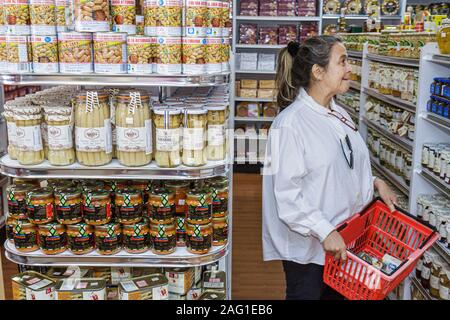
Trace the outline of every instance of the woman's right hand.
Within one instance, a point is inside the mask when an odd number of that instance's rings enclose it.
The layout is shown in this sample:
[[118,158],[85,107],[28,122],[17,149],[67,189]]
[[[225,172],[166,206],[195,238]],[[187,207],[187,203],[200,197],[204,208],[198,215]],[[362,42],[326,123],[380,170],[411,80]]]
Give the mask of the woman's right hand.
[[334,255],[335,260],[342,259],[344,262],[347,258],[346,249],[346,245],[342,237],[338,232],[339,231],[334,230],[328,235],[322,243],[322,245],[325,251]]

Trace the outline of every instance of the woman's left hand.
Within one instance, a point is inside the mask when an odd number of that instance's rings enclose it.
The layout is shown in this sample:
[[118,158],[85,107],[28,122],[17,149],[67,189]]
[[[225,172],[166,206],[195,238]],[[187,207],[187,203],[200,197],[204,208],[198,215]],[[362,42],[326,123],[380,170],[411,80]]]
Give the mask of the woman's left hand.
[[392,213],[395,209],[395,205],[399,206],[398,205],[397,201],[397,197],[396,195],[388,185],[382,179],[376,178],[374,182],[374,185],[383,201],[389,208]]

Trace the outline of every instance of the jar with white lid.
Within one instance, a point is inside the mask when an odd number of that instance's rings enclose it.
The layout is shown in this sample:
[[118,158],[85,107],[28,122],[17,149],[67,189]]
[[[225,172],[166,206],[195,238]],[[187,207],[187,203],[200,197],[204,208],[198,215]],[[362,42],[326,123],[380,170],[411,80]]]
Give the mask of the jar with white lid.
[[17,146],[17,160],[24,165],[29,165],[38,164],[44,161],[44,150],[41,132],[41,125],[42,121],[41,108],[33,106],[25,106],[21,107],[15,108],[14,113],[14,119],[16,124]]
[[163,167],[175,167],[181,164],[181,133],[181,110],[179,109],[165,107],[154,109],[154,119],[156,131],[156,148],[155,159],[158,166]]
[[207,115],[207,160],[224,160],[226,156],[226,130],[227,106],[223,104],[222,105],[208,105],[206,108],[208,112]]
[[200,108],[187,108],[183,110],[183,149],[182,160],[184,165],[189,166],[200,166],[206,164],[207,160],[206,147],[206,138],[205,140],[207,117],[207,110]]
[[68,107],[48,106],[49,107],[44,107],[45,119],[47,125],[48,143],[48,159],[51,165],[69,165],[75,163],[75,153],[73,141],[73,126],[72,107]]

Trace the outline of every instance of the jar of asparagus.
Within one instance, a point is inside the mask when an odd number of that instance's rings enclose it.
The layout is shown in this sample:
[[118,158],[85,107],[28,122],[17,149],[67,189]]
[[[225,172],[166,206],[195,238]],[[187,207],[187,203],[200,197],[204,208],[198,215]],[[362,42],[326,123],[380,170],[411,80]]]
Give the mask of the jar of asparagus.
[[14,114],[14,120],[16,125],[17,145],[17,159],[21,165],[29,165],[38,164],[44,161],[44,151],[41,132],[41,125],[42,121],[41,108],[33,106],[15,107]]
[[95,91],[88,91],[77,96],[75,108],[75,127],[76,155],[79,162],[84,165],[91,166],[96,166],[108,164],[112,159],[112,136],[110,116],[110,108],[108,102],[108,96],[103,93]]
[[120,163],[126,166],[141,166],[150,163],[152,159],[152,125],[149,101],[149,96],[136,91],[137,92],[124,92],[118,95],[115,116],[115,120],[117,136],[117,157]]
[[184,111],[184,116],[183,121],[184,125],[183,130],[183,154],[182,159],[184,164],[188,166],[200,166],[206,164],[207,160],[206,147],[206,136],[207,110],[200,108],[186,108]]
[[14,119],[14,115],[13,111],[6,110],[6,105],[4,105],[5,109],[5,110],[2,114],[6,121],[7,126],[8,144],[8,148],[7,148],[9,156],[11,159],[16,160],[17,158],[17,141],[16,128],[16,124]]
[[227,105],[210,105],[206,107],[207,111],[207,160],[224,160],[226,155],[226,134],[225,130]]
[[156,131],[156,152],[155,157],[157,165],[161,167],[175,167],[181,164],[180,148],[181,140],[181,110],[169,108],[159,108],[154,110],[154,119]]
[[73,144],[73,138],[72,134],[73,130],[72,107],[65,107],[49,106],[44,108],[45,116],[45,120],[47,124],[48,144],[48,159],[51,165],[69,165],[75,163],[75,152]]

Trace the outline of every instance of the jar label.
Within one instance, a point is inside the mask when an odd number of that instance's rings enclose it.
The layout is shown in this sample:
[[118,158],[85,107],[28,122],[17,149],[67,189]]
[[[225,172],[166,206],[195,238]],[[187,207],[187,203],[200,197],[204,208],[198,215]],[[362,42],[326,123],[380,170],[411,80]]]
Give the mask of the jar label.
[[26,214],[26,208],[27,208],[25,200],[19,200],[21,201],[15,200],[8,200],[8,207],[9,213],[13,216],[20,216]]
[[[110,154],[112,147],[112,136],[110,122],[109,118],[105,120],[105,126],[99,127],[83,128],[85,127],[75,127],[75,132],[76,150],[84,152],[99,152],[103,151]],[[108,121],[109,127],[106,123]]]
[[156,146],[158,151],[167,152],[176,151],[180,151],[181,135],[181,128],[171,129],[162,129],[156,128]]
[[175,215],[176,210],[174,205],[162,207],[162,206],[151,205],[151,208],[150,217],[155,220],[166,220],[173,219]]
[[127,152],[144,152],[149,155],[152,151],[152,127],[151,120],[145,120],[145,127],[116,127],[117,137],[117,150]]
[[183,128],[183,149],[190,150],[203,150],[205,146],[204,137],[205,137],[203,128]]
[[212,210],[212,205],[202,206],[195,206],[189,205],[188,208],[188,219],[191,220],[203,220],[211,218]]
[[27,205],[27,213],[30,220],[37,221],[37,222],[51,220],[53,217],[53,206],[52,204],[49,204],[45,205]]
[[422,269],[422,271],[421,275],[422,279],[429,280],[430,278],[431,272],[429,267],[427,267],[424,265]]
[[54,150],[62,150],[69,149],[73,148],[72,125],[67,125],[55,126],[49,125],[47,130],[48,134],[48,143],[49,149]]
[[93,221],[97,222],[106,221],[110,219],[111,217],[111,206],[109,203],[103,206],[84,206],[83,204],[83,215],[86,221]]
[[186,222],[184,217],[177,216],[176,219],[176,224],[177,242],[177,246],[185,246],[186,240]]
[[51,251],[58,250],[65,248],[67,244],[67,240],[66,235],[65,233],[61,234],[57,234],[53,236],[47,236],[39,235],[39,244],[42,250],[47,250]]
[[444,285],[441,284],[439,288],[439,294],[441,299],[446,300],[450,300],[449,292],[449,288],[444,286]]
[[420,258],[416,266],[416,270],[422,271],[423,265],[423,260],[421,259]]
[[33,126],[26,126],[22,127],[18,126],[16,127],[17,145],[18,149],[22,151],[35,151],[35,152],[43,150],[43,146],[42,139],[41,129],[40,125],[35,125]]
[[140,251],[144,250],[148,248],[150,244],[150,238],[149,234],[144,234],[146,235],[141,235],[137,236],[133,235],[133,236],[128,235],[124,235],[124,247],[131,251]]
[[190,250],[195,251],[204,251],[210,249],[212,245],[212,235],[210,234],[203,236],[198,236],[194,235],[188,235],[187,240],[187,246]]
[[159,252],[169,252],[173,250],[176,246],[176,241],[177,239],[175,234],[169,235],[163,230],[163,231],[160,230],[156,235],[152,233],[152,244],[154,251]]
[[81,211],[81,203],[78,203],[67,206],[56,205],[56,212],[57,220],[61,223],[75,221],[79,220],[82,216]]
[[439,277],[437,277],[433,275],[431,275],[430,278],[430,284],[431,288],[438,290],[439,288],[439,279],[440,281]]
[[27,233],[17,232],[15,229],[13,237],[15,247],[19,249],[26,249],[31,248],[37,245],[37,235],[35,232]]
[[82,252],[87,251],[93,248],[94,246],[95,241],[94,234],[87,234],[89,235],[79,236],[70,236],[68,237],[70,250],[74,252]]
[[120,235],[113,235],[111,236],[102,236],[96,237],[96,246],[99,252],[107,252],[111,253],[116,251],[120,248],[121,240]]
[[222,146],[225,142],[225,126],[223,125],[208,125],[207,139],[209,147],[210,146]]
[[138,218],[142,217],[142,204],[136,204],[138,205],[130,206],[118,206],[116,207],[116,211],[118,218],[125,221],[130,220],[134,220]]
[[213,216],[215,214],[227,212],[228,206],[228,199],[224,198],[220,198],[213,201],[212,208],[212,212]]
[[10,145],[16,146],[17,144],[17,128],[15,122],[7,122],[7,127],[8,141]]

